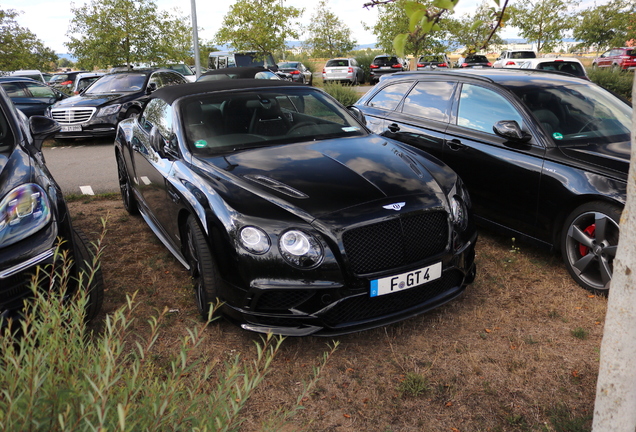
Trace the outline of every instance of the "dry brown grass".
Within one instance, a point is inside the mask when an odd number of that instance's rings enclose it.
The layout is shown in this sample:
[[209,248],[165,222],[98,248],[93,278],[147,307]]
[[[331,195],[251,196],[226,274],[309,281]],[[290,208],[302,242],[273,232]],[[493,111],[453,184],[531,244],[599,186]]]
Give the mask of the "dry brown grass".
[[[426,315],[383,328],[336,338],[341,345],[326,367],[317,388],[303,404],[304,408],[293,420],[288,430],[331,431],[589,431],[594,398],[606,299],[592,296],[572,282],[558,257],[489,233],[481,233],[477,249],[478,277],[461,299]],[[137,291],[140,305],[136,332],[147,332],[145,322],[147,317],[166,307],[172,310],[157,347],[155,360],[160,363],[170,357],[187,327],[198,320],[188,275],[151,232],[140,217],[129,217],[118,200],[88,200],[69,203],[75,223],[94,239],[99,228],[99,218],[109,213],[103,269],[107,289],[103,313],[109,313],[124,303],[125,295]],[[249,406],[243,431],[262,431],[275,410],[290,407],[331,340],[308,337],[287,339],[270,375]],[[248,359],[254,354],[253,343],[261,337],[220,320],[210,328],[205,349],[200,354],[211,361],[226,360],[239,352]]]

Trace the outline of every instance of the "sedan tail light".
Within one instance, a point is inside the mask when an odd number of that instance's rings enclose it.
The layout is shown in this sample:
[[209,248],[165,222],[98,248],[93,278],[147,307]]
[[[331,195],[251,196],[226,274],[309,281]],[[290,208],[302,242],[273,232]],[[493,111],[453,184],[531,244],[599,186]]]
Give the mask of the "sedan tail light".
[[293,75],[297,75],[301,73],[297,70],[293,70],[293,71],[288,72]]
[[66,80],[68,81],[65,81],[59,84],[63,86],[68,85],[73,83],[74,82],[70,80]]
[[323,68],[322,73],[325,74],[326,74],[326,70],[327,69]]
[[371,66],[370,64],[370,68],[372,69],[376,69],[380,67],[377,65],[372,64]]
[[400,64],[396,64],[392,65],[392,68],[402,68],[402,65]]
[[352,67],[349,67],[348,70],[348,74],[353,74],[354,71]]
[[425,65],[421,63],[417,63],[417,67],[425,67]]
[[506,66],[513,66],[517,64],[513,61],[508,61],[506,64]]
[[489,62],[488,61],[487,66],[492,66],[492,64],[493,63]]
[[444,61],[444,63],[440,63],[439,62],[438,67],[448,67],[448,66]]

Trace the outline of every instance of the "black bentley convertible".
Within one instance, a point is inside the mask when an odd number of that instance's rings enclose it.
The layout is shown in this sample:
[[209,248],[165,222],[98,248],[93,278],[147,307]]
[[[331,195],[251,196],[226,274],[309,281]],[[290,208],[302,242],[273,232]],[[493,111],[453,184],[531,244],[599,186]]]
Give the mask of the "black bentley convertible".
[[420,314],[456,298],[475,277],[474,249],[477,236],[471,216],[470,200],[459,177],[443,163],[421,151],[371,133],[350,112],[321,90],[289,82],[249,79],[193,83],[156,90],[139,116],[119,123],[115,145],[122,199],[129,213],[140,212],[153,231],[191,273],[199,312],[206,317],[212,302],[222,300],[224,315],[249,330],[290,335],[335,335],[376,327]]

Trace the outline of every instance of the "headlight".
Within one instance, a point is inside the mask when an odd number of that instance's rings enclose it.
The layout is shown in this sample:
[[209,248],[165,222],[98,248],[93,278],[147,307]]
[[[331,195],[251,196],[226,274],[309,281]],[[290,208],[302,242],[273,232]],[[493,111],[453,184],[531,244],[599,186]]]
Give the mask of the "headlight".
[[271,243],[266,233],[260,229],[252,226],[248,226],[240,229],[240,244],[248,251],[255,254],[262,254],[267,252],[270,248]]
[[286,232],[280,237],[279,246],[281,253],[285,260],[296,267],[305,268],[311,268],[320,264],[324,256],[322,247],[320,243],[314,236],[298,230],[291,230]]
[[99,112],[98,116],[107,116],[116,114],[120,111],[121,105],[122,104],[113,104],[115,105],[111,105],[101,108]]
[[459,196],[455,195],[455,196],[450,197],[451,217],[453,222],[458,228],[462,230],[466,228],[468,220],[468,210],[465,203]]
[[0,246],[6,246],[15,243],[42,229],[51,220],[50,204],[47,196],[44,190],[39,186],[35,184],[26,184],[17,187],[8,193],[0,202]]

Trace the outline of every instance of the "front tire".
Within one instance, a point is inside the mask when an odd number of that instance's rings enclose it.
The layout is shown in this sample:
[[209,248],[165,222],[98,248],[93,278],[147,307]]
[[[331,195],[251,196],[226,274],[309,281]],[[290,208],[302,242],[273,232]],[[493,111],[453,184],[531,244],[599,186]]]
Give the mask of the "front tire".
[[131,215],[135,215],[139,214],[139,211],[136,199],[130,183],[130,179],[122,156],[118,153],[117,157],[118,175],[121,196],[125,210]]
[[584,288],[598,294],[606,294],[609,290],[613,272],[613,261],[615,257],[620,232],[619,223],[622,210],[616,205],[605,202],[590,202],[577,207],[569,216],[565,222],[562,233],[562,254],[566,267],[572,278]]
[[196,304],[199,312],[204,320],[208,319],[210,308],[212,303],[216,302],[218,294],[219,276],[218,268],[209,248],[206,238],[197,221],[193,216],[189,216],[186,225],[186,256],[190,266],[190,272],[194,287]]

